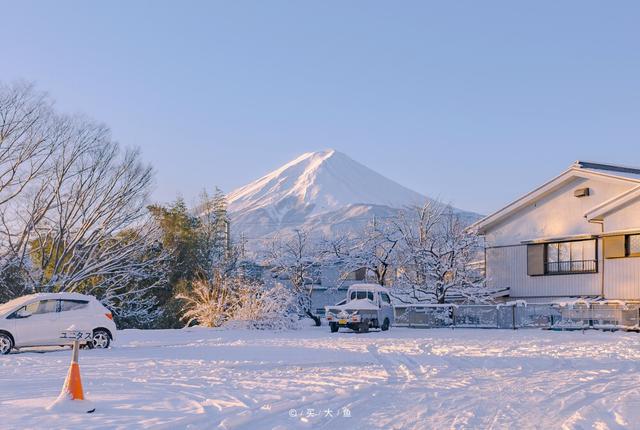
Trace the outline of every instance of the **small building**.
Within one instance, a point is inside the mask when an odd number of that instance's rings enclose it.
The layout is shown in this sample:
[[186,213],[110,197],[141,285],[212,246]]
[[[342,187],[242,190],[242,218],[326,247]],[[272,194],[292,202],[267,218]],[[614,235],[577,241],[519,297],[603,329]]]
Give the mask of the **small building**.
[[[311,306],[312,312],[318,315],[324,315],[325,310],[325,306],[329,306],[334,305],[346,298],[347,291],[350,286],[356,283],[361,283],[366,281],[366,270],[363,268],[344,274],[344,268],[337,264],[318,264],[314,265],[311,275],[306,286],[310,290]],[[262,281],[267,285],[273,285],[277,282],[290,286],[290,280],[284,275],[277,275],[267,267],[262,266]]]
[[562,301],[568,298],[592,298],[612,300],[640,301],[640,169],[606,164],[578,161],[561,174],[496,212],[473,224],[485,240],[485,263],[488,288],[509,288],[511,298],[535,302]]

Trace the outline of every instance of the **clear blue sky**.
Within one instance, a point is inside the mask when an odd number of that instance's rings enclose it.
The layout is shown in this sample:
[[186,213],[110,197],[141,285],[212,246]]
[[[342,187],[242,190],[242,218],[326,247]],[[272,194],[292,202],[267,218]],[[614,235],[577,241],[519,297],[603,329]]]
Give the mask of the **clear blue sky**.
[[203,187],[218,185],[228,191],[258,177],[303,152],[335,148],[412,189],[482,213],[490,212],[563,170],[577,158],[640,165],[640,1],[440,1],[226,1],[224,2],[202,1],[166,2],[0,1],[2,50],[0,57],[0,80],[27,79],[53,95],[62,111],[84,113],[108,124],[121,144],[138,146],[157,172],[156,199],[171,200],[179,193],[191,202]]

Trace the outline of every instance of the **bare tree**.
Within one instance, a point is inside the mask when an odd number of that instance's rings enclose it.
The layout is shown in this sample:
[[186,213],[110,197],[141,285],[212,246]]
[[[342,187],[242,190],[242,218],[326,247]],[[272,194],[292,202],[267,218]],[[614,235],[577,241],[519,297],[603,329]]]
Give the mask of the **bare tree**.
[[109,129],[84,118],[63,116],[54,113],[48,100],[27,85],[9,86],[0,86],[0,263],[5,268],[9,267],[25,281],[25,288],[37,291],[78,291],[93,294],[112,306],[116,315],[145,314],[154,300],[147,292],[163,280],[157,273],[167,255],[157,247],[157,227],[150,218],[146,206],[153,176],[152,169],[142,163],[139,151],[124,150],[111,139]]
[[491,299],[484,285],[483,278],[474,263],[478,255],[479,245],[477,235],[470,231],[450,207],[433,201],[429,201],[422,206],[402,214],[394,223],[400,237],[399,248],[401,258],[398,281],[391,292],[399,300],[407,303],[418,302],[446,303],[452,294],[469,302],[483,302]]
[[313,291],[313,286],[317,281],[320,269],[319,264],[319,251],[314,245],[306,232],[301,230],[295,230],[293,235],[282,238],[274,238],[268,245],[266,260],[272,268],[273,273],[281,279],[289,281],[293,292],[296,297],[296,305],[300,316],[307,316],[313,319],[317,326],[321,325],[321,318],[312,312],[311,296]]
[[0,83],[0,207],[22,193],[30,182],[46,172],[47,163],[55,152],[59,143],[56,137],[58,131],[55,125],[54,115],[51,108],[51,102],[42,94],[35,91],[30,84],[20,83],[9,85]]
[[[105,129],[89,127],[77,130],[77,140],[62,148],[69,151],[70,157],[63,153],[56,163],[54,180],[43,182],[41,187],[30,202],[31,211],[27,210],[27,225],[29,241],[28,245],[34,285],[41,290],[75,291],[83,282],[100,275],[104,276],[126,271],[130,255],[139,250],[140,241],[124,242],[114,240],[118,233],[139,223],[147,213],[145,205],[152,176],[151,169],[142,165],[137,151],[126,151],[122,154],[117,144],[109,140]],[[22,240],[21,247],[27,246]]]

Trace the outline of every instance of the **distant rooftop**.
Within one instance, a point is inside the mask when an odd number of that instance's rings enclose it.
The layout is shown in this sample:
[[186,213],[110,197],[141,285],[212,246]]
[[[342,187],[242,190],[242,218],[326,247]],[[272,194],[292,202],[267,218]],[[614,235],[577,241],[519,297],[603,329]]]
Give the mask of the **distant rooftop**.
[[576,161],[574,165],[581,168],[597,170],[614,172],[619,173],[624,173],[640,175],[640,168],[635,168],[627,166],[616,165],[612,164],[599,163],[586,161]]

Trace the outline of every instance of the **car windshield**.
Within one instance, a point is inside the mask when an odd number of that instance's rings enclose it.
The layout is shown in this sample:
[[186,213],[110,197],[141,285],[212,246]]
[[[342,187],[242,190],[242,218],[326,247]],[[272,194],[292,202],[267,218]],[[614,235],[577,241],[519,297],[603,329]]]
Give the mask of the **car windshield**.
[[368,299],[372,301],[373,301],[373,292],[369,291],[352,291],[350,296],[350,300],[355,300]]

